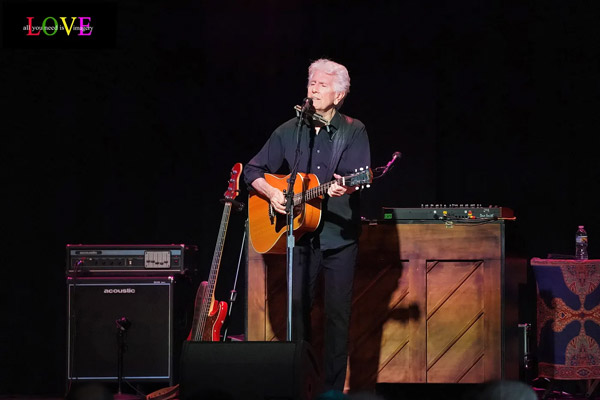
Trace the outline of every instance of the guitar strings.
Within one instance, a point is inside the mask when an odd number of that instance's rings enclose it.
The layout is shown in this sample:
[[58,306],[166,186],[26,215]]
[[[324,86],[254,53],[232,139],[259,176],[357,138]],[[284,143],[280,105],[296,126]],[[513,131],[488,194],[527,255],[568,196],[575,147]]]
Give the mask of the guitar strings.
[[216,277],[218,274],[218,267],[220,256],[224,247],[225,238],[231,207],[231,202],[225,202],[225,211],[222,218],[220,231],[221,233],[217,246],[218,251],[215,252],[211,268],[211,274],[210,274],[207,288],[208,292],[212,294],[208,300],[205,295],[205,300],[202,305],[202,310],[200,315],[201,319],[198,331],[197,331],[194,339],[198,341],[202,340],[205,331],[207,318],[208,318],[213,301],[214,293],[214,289],[216,285]]

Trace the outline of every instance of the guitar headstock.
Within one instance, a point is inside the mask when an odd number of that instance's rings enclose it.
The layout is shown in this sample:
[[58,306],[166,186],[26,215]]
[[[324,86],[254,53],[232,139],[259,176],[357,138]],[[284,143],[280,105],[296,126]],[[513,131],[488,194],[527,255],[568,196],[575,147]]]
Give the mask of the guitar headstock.
[[372,170],[367,166],[363,168],[355,169],[354,173],[348,176],[344,177],[346,186],[355,186],[356,189],[369,188],[373,178]]
[[242,163],[236,163],[231,170],[230,175],[229,184],[227,190],[224,194],[225,200],[231,201],[235,199],[239,193],[239,181],[241,176],[242,168]]

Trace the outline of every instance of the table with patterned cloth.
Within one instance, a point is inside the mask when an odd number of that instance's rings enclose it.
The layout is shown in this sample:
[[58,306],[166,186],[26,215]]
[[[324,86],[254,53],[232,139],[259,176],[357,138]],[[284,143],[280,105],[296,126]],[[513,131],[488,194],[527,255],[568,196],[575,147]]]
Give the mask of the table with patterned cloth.
[[594,380],[600,378],[600,260],[565,260],[533,258],[530,263],[534,272],[537,288],[537,319],[538,375],[545,378],[564,380]]

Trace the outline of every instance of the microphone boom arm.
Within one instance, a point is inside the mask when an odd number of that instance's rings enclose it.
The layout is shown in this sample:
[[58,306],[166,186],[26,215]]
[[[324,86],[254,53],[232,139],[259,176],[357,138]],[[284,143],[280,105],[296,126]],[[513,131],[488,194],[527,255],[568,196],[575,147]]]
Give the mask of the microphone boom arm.
[[400,152],[396,151],[393,155],[391,160],[384,166],[378,167],[373,170],[378,172],[382,171],[380,175],[372,178],[375,179],[383,177],[391,168],[392,168],[395,161],[403,155]]
[[[304,113],[305,115],[309,116],[314,120],[318,121],[324,124],[327,124],[328,122],[324,117],[317,113],[310,110],[305,110]],[[299,116],[301,111],[302,111],[302,107],[298,105],[294,106],[294,108],[297,112],[297,116]]]

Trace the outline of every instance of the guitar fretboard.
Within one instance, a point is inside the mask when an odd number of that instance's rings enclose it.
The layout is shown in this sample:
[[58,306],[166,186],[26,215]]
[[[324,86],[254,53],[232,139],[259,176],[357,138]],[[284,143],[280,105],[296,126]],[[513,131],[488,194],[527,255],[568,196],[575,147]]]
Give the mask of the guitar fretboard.
[[305,202],[326,194],[329,188],[332,184],[337,182],[339,185],[343,185],[346,178],[342,177],[307,190],[301,193],[294,194],[294,206],[299,205]]
[[231,202],[225,202],[224,209],[222,217],[218,236],[213,257],[207,288],[202,299],[202,308],[198,323],[198,328],[194,336],[194,340],[198,341],[202,340],[205,328],[206,321],[210,312],[213,301],[214,292],[217,280],[223,250],[224,246],[227,228],[232,206]]

